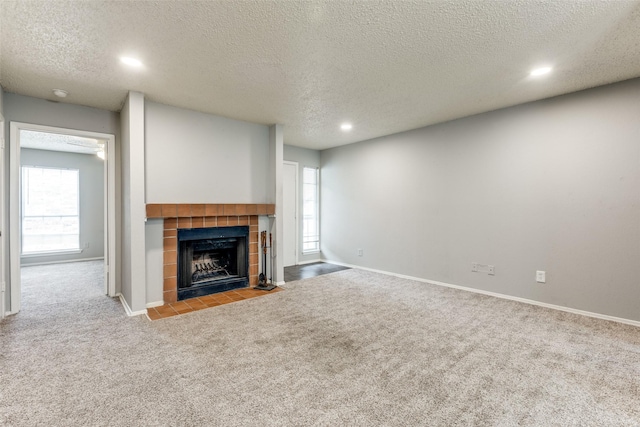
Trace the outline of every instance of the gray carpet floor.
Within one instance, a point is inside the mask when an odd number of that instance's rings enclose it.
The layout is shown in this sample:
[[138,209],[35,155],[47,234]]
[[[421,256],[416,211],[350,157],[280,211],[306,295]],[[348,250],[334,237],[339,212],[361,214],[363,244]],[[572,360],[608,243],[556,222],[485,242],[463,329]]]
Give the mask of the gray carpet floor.
[[142,316],[128,319],[118,301],[101,295],[101,263],[85,263],[80,275],[67,265],[24,269],[24,287],[39,286],[47,291],[25,298],[24,311],[0,323],[0,425],[15,426],[366,426],[640,426],[640,329],[528,305],[357,270],[347,270],[290,283],[286,291],[152,322]]

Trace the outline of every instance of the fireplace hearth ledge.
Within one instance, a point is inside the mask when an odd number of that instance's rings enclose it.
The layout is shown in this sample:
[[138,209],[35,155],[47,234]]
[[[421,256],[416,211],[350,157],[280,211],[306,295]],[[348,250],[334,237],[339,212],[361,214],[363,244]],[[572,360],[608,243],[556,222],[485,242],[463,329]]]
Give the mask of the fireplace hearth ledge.
[[275,204],[146,204],[146,218],[174,218],[197,217],[231,216],[262,215],[275,215]]

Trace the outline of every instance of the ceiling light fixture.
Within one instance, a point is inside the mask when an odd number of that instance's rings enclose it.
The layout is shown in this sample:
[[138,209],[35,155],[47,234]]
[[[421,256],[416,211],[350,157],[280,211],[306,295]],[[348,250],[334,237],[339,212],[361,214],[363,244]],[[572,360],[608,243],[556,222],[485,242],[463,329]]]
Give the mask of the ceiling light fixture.
[[345,131],[350,131],[352,128],[352,124],[348,123],[344,123],[340,126],[341,130]]
[[548,66],[544,67],[542,67],[534,69],[530,72],[530,76],[535,77],[541,76],[547,74],[551,72],[552,68]]
[[60,98],[65,98],[68,94],[68,92],[62,89],[53,89],[52,91],[54,95]]
[[126,65],[138,68],[143,66],[141,65],[143,65],[141,61],[135,58],[131,57],[127,57],[123,56],[124,57],[120,57],[120,61]]

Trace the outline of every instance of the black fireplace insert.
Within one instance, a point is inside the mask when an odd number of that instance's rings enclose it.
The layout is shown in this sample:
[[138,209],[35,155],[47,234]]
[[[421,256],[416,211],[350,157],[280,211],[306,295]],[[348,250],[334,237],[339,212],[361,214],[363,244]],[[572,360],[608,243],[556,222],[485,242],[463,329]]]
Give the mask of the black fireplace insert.
[[178,284],[177,299],[181,300],[216,293],[248,286],[248,248],[249,226],[234,226],[232,227],[217,227],[190,229],[178,229]]

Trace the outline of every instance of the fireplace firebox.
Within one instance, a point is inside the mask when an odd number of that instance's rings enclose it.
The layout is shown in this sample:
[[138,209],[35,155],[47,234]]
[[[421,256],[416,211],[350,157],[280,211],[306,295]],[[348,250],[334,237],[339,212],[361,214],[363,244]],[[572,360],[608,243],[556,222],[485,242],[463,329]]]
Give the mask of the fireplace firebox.
[[248,248],[249,226],[233,226],[231,227],[217,227],[190,229],[178,229],[177,233],[178,241],[178,255],[177,299],[182,300],[249,286],[248,275],[249,271]]

